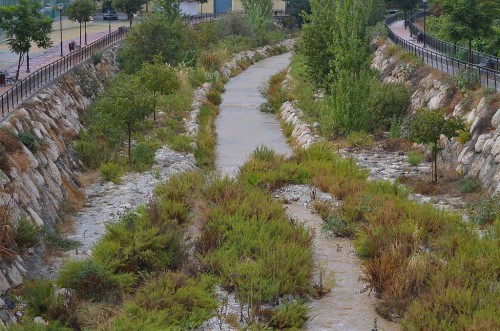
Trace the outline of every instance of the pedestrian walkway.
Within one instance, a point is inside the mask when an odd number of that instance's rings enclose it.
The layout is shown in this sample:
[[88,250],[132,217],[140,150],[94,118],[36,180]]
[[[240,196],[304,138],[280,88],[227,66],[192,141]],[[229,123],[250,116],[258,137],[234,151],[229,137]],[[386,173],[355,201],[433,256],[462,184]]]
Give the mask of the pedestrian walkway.
[[[35,71],[61,58],[61,29],[52,30],[51,37],[53,46],[47,49],[41,49],[33,46],[30,53],[30,59],[29,63],[30,69],[30,73],[27,72],[27,60],[25,58],[19,72],[19,80],[25,78]],[[121,21],[123,20],[109,22],[97,20],[87,26],[87,45],[105,36],[111,31],[116,31],[119,26],[128,25],[128,21]],[[6,41],[0,42],[0,71],[7,71],[10,78],[14,78],[17,70],[18,55],[11,52]],[[79,45],[80,31],[79,26],[74,24],[70,27],[64,29],[64,26],[69,26],[68,22],[64,22],[62,34],[63,44],[63,55],[69,54],[69,43],[74,41]],[[7,85],[5,86],[0,86],[0,96],[12,86]],[[82,26],[82,46],[85,45],[84,29]]]
[[474,65],[452,58],[429,47],[424,48],[422,43],[417,43],[417,37],[410,35],[410,29],[405,29],[404,24],[404,20],[398,20],[388,25],[389,30],[389,36],[395,41],[391,36],[391,33],[401,39],[395,44],[401,44],[404,50],[413,53],[424,61],[424,63],[435,68],[451,75],[454,75],[465,69],[473,70],[477,70],[482,84],[485,87],[492,88],[500,91],[500,76],[499,71],[489,70],[478,65]]

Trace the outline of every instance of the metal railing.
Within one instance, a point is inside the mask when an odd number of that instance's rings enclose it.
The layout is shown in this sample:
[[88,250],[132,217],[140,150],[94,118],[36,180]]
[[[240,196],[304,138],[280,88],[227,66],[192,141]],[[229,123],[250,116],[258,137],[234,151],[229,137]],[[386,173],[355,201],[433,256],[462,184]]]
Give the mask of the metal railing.
[[491,69],[500,70],[500,58],[496,57],[492,55],[472,50],[472,61],[468,61],[468,48],[464,47],[448,42],[439,39],[427,33],[425,33],[414,24],[415,19],[420,18],[424,16],[424,11],[420,11],[409,18],[409,27],[412,34],[417,35],[420,31],[425,39],[427,45],[439,52],[455,58],[457,59],[464,60],[473,64],[479,64],[483,65],[489,61],[495,66]]
[[469,63],[449,56],[414,44],[405,40],[398,36],[390,29],[389,25],[399,20],[402,20],[402,14],[395,14],[386,19],[385,24],[388,31],[388,36],[393,43],[402,47],[403,50],[414,54],[428,65],[445,72],[454,75],[461,73],[467,70],[473,73],[477,73],[480,82],[483,87],[492,88],[496,90],[500,90],[500,72],[496,70],[487,68],[481,65]]
[[[128,30],[125,26],[90,44],[74,51],[67,55],[35,71],[25,78],[17,82],[8,90],[0,96],[0,106],[3,118],[7,114],[34,92],[75,66],[89,59],[97,51],[114,44],[119,41],[123,40]],[[226,13],[213,13],[188,16],[184,18],[185,23],[196,24],[204,21],[215,20]],[[286,16],[288,12],[277,10],[273,10],[273,16],[280,17]],[[231,11],[240,15],[244,15],[244,11]]]
[[48,83],[59,77],[70,69],[92,57],[96,52],[114,44],[119,41],[123,40],[128,30],[126,27],[121,27],[120,29],[109,34],[104,37],[97,40],[88,45],[78,49],[59,59],[35,71],[28,76],[21,80],[16,82],[12,87],[0,96],[0,104],[3,117],[34,92]]

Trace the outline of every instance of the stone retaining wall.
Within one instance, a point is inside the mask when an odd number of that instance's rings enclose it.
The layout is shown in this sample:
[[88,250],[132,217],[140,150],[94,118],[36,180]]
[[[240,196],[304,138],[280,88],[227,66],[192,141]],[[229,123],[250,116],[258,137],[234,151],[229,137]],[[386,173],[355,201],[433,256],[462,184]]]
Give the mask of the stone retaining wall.
[[480,91],[468,91],[462,94],[454,83],[454,78],[427,66],[401,61],[395,53],[390,56],[389,43],[381,43],[375,53],[372,66],[381,72],[381,77],[384,82],[401,82],[415,90],[411,98],[410,112],[425,107],[431,109],[443,107],[448,109],[450,115],[460,116],[466,120],[469,125],[471,140],[462,145],[456,138],[449,140],[445,138],[441,140],[444,150],[441,157],[448,166],[464,173],[465,176],[479,178],[484,188],[500,193],[500,100],[500,95],[494,91],[488,91],[484,94]]
[[[21,150],[11,153],[2,152],[9,165],[5,171],[0,171],[0,205],[9,210],[9,221],[4,220],[6,229],[13,232],[22,216],[40,226],[53,227],[60,208],[62,204],[80,194],[80,185],[76,176],[82,166],[72,148],[72,143],[82,128],[82,116],[86,107],[90,105],[93,95],[88,93],[89,86],[81,86],[76,76],[72,71],[61,77],[54,83],[21,105],[0,123],[0,128],[14,134],[21,132],[31,133],[39,139],[40,145],[36,152],[31,151],[23,145]],[[115,60],[116,46],[105,53],[101,62],[95,66],[91,63],[82,64],[85,72],[94,83],[93,87],[96,93],[103,89],[104,82],[114,75],[119,70]],[[0,259],[0,295],[10,288],[20,285],[26,272],[23,259],[18,254],[8,261]],[[39,247],[29,252],[34,256],[42,254],[42,249]]]

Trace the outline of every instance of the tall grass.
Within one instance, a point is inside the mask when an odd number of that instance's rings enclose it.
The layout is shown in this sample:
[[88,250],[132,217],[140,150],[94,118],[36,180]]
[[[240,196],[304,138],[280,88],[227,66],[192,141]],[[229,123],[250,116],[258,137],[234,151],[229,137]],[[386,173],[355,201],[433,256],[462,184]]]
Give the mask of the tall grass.
[[[500,319],[496,313],[499,293],[498,280],[500,253],[498,249],[498,234],[500,230],[500,219],[492,227],[482,231],[480,236],[475,224],[465,224],[457,213],[435,209],[431,204],[420,204],[409,199],[409,192],[395,183],[366,181],[366,172],[359,169],[353,161],[340,159],[329,144],[315,144],[310,150],[300,150],[291,158],[287,160],[262,148],[255,152],[247,163],[240,170],[239,179],[254,186],[275,188],[287,183],[310,183],[344,201],[341,208],[329,216],[325,224],[325,230],[341,236],[350,236],[355,239],[355,245],[358,255],[364,259],[363,267],[364,279],[382,300],[378,307],[378,312],[388,319],[404,319],[403,328],[410,330],[443,330],[456,329],[487,330],[500,328]],[[308,175],[303,177],[293,176],[300,171]]]

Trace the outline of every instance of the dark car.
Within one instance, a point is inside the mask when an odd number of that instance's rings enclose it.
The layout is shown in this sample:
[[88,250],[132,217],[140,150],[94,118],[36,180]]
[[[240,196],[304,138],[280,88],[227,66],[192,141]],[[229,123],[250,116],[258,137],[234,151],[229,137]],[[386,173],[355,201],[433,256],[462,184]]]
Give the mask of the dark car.
[[118,19],[118,15],[114,8],[108,8],[104,10],[103,15],[103,19],[106,20],[116,20]]

